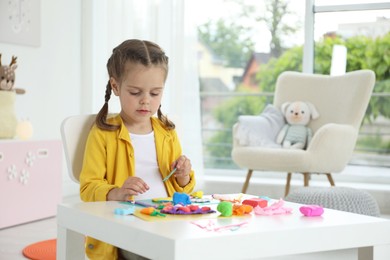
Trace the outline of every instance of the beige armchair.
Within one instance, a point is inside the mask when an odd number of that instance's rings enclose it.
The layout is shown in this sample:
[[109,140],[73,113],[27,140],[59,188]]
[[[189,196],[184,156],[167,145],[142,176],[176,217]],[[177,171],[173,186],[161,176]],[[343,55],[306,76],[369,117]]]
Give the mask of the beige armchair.
[[233,128],[233,140],[232,159],[240,168],[249,169],[241,192],[245,193],[249,184],[253,171],[287,172],[285,191],[286,197],[289,192],[292,173],[301,173],[304,177],[304,187],[309,185],[310,174],[314,173],[325,174],[333,187],[334,183],[331,173],[339,173],[345,168],[351,157],[356,144],[359,130],[372,93],[375,82],[375,74],[369,70],[360,70],[337,76],[320,75],[295,72],[285,72],[280,75],[277,80],[273,105],[279,109],[283,102],[294,101],[308,101],[315,105],[320,115],[318,119],[311,121],[309,125],[313,132],[313,137],[306,150],[298,150],[269,147],[253,146],[241,146],[236,138],[237,124]]

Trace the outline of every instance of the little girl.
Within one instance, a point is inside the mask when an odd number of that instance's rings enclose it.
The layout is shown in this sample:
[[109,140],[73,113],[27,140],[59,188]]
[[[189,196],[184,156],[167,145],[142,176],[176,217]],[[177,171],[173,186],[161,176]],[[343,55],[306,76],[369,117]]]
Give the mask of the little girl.
[[[148,41],[136,40],[127,40],[115,48],[107,63],[109,78],[105,93],[105,103],[96,118],[96,122],[89,134],[86,145],[82,170],[80,176],[80,195],[82,200],[87,202],[111,200],[122,201],[130,199],[148,199],[158,197],[173,196],[174,192],[192,193],[195,184],[195,179],[190,160],[183,155],[180,143],[175,130],[175,126],[161,111],[161,102],[168,71],[168,58],[160,47],[156,44]],[[87,238],[86,253],[90,259],[145,259],[141,257],[92,238]],[[108,104],[112,92],[119,97],[122,111],[117,115],[108,118]],[[163,179],[175,168],[176,173],[163,183]]]

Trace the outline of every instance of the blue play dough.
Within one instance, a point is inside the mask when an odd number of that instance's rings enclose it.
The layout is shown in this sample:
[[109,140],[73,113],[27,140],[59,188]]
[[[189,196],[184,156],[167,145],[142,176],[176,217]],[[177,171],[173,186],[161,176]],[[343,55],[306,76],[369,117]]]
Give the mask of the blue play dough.
[[129,207],[131,208],[117,208],[114,210],[114,214],[117,215],[129,215],[134,213],[134,207]]
[[173,205],[175,205],[180,204],[184,206],[192,204],[191,203],[190,196],[188,194],[176,192],[173,195]]

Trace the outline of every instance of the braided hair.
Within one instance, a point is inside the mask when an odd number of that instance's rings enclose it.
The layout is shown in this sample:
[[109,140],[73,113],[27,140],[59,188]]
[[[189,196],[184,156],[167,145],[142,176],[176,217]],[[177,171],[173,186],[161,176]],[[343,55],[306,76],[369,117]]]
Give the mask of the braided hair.
[[[124,75],[126,62],[129,62],[137,64],[141,64],[147,67],[158,65],[165,70],[165,78],[168,73],[168,58],[160,46],[152,42],[144,40],[131,39],[125,41],[115,48],[113,50],[112,54],[107,63],[107,70],[110,78],[112,77],[120,81]],[[108,103],[110,99],[112,91],[110,81],[109,79],[105,91],[105,101],[96,118],[96,125],[103,130],[113,131],[119,129],[120,125],[114,125],[107,123],[108,107]],[[161,111],[161,104],[157,112],[157,116],[167,129],[175,129],[175,124],[166,117]]]

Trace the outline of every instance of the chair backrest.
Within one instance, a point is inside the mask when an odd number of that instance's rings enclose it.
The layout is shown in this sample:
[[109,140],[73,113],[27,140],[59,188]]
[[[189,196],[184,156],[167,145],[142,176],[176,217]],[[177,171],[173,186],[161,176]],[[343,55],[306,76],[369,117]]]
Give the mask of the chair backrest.
[[373,71],[369,70],[360,70],[347,73],[340,76],[335,76],[312,74],[308,74],[297,72],[284,72],[278,77],[275,90],[274,105],[280,108],[284,102],[293,101],[307,101],[312,103],[317,109],[320,115],[319,118],[310,122],[309,127],[315,132],[318,128],[327,123],[332,123],[349,124],[359,129],[368,106],[375,82],[375,75]]
[[95,114],[91,114],[87,115],[82,115],[72,116],[67,118],[62,122],[61,127],[61,134],[67,166],[69,175],[71,179],[77,183],[79,183],[79,176],[82,168],[85,146],[88,135],[91,128],[95,120],[96,116]]

